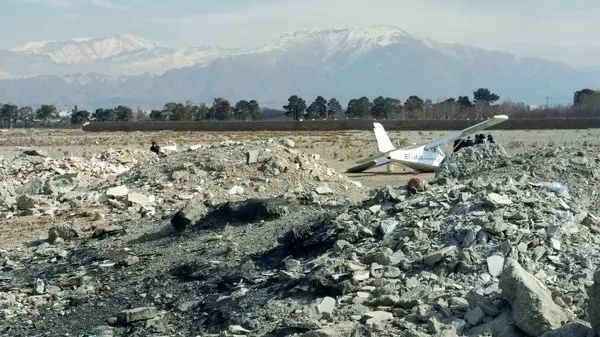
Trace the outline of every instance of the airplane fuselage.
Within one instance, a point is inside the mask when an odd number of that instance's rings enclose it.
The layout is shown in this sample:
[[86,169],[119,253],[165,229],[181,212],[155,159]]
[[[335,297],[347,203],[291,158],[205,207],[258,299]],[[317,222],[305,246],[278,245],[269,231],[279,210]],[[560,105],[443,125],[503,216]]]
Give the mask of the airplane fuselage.
[[436,149],[426,149],[425,146],[409,149],[399,149],[389,152],[387,157],[391,162],[403,165],[415,170],[423,172],[435,172],[439,165],[445,157],[444,153]]

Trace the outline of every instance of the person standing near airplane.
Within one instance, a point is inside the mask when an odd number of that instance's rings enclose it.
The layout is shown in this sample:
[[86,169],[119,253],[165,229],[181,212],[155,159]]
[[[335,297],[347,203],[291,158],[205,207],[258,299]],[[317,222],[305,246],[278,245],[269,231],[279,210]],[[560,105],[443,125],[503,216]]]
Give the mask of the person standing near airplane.
[[150,149],[150,151],[158,154],[160,150],[160,146],[157,145],[155,141],[152,141]]

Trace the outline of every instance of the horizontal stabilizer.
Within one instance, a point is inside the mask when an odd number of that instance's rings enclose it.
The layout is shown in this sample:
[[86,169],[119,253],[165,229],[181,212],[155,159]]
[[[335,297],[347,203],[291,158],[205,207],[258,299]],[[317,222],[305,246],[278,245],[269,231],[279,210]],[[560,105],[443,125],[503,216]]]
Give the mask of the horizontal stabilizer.
[[362,161],[359,164],[349,168],[345,171],[348,173],[357,173],[365,171],[365,170],[380,166],[389,163],[390,161],[388,158],[384,157],[378,157],[376,158]]

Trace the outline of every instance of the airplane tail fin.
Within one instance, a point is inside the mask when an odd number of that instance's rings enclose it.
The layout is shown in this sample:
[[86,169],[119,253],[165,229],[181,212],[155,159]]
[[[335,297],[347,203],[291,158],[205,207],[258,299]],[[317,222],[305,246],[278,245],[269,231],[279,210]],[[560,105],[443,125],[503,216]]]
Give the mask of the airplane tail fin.
[[389,138],[383,126],[379,123],[374,123],[374,130],[378,146],[378,150],[381,152],[385,153],[391,151],[395,149],[395,147]]

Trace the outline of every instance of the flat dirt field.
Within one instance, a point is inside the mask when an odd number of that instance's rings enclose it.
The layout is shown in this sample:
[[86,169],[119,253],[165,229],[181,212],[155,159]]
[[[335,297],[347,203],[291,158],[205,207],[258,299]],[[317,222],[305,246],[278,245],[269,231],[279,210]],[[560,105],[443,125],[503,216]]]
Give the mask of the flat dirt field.
[[[20,154],[23,148],[33,148],[42,150],[53,157],[68,156],[87,156],[110,148],[117,149],[125,147],[139,149],[148,148],[153,140],[160,145],[176,144],[180,148],[190,145],[216,143],[227,140],[238,141],[276,138],[288,138],[294,140],[298,149],[304,152],[318,154],[338,173],[346,174],[350,178],[360,182],[367,187],[402,184],[416,175],[429,179],[434,174],[420,174],[410,169],[395,165],[392,173],[387,173],[384,166],[361,173],[351,174],[344,173],[345,169],[352,166],[354,162],[379,153],[373,132],[357,131],[311,132],[180,132],[164,131],[160,132],[100,133],[87,133],[80,130],[39,130],[10,130],[0,133],[0,155],[9,157],[15,154]],[[509,131],[499,130],[492,133],[497,142],[504,146],[509,155],[548,146],[574,146],[593,150],[600,147],[600,129],[587,129],[585,130],[529,130]],[[392,131],[388,133],[394,145],[402,147],[420,144],[448,133],[448,131]],[[446,154],[451,151],[449,143],[445,148]]]
[[[24,149],[35,149],[57,159],[65,157],[82,157],[87,158],[108,149],[149,149],[151,142],[155,141],[160,145],[177,145],[181,151],[190,145],[208,145],[228,140],[239,141],[289,138],[293,140],[297,149],[307,154],[317,154],[337,173],[345,175],[352,180],[359,182],[368,189],[389,185],[396,186],[406,183],[410,178],[417,176],[429,180],[435,174],[415,172],[411,169],[395,165],[391,173],[386,172],[386,167],[382,166],[360,173],[343,173],[346,169],[361,159],[378,154],[376,141],[373,132],[357,131],[315,132],[176,132],[169,131],[153,132],[141,132],[87,133],[81,130],[56,130],[37,129],[33,130],[3,130],[0,134],[0,156],[9,160],[4,163],[10,167],[10,158],[22,155]],[[549,146],[557,147],[574,145],[591,153],[600,153],[600,129],[566,131],[560,130],[495,131],[492,133],[497,142],[504,146],[509,155]],[[49,228],[61,218],[20,216],[4,220],[15,225],[0,228],[0,245],[17,246],[46,236]],[[393,143],[399,147],[405,147],[422,143],[448,133],[447,131],[404,131],[388,133]],[[447,145],[445,151],[450,152],[450,145]],[[28,180],[32,177],[23,177]]]

